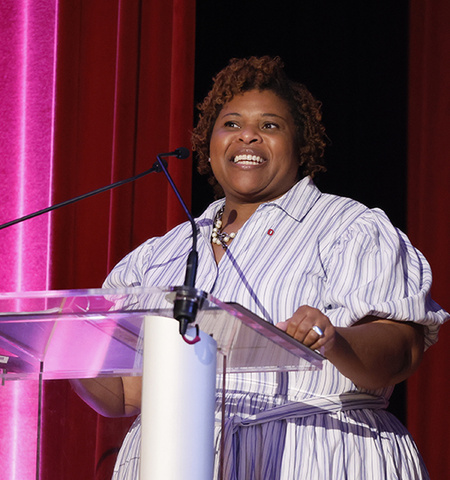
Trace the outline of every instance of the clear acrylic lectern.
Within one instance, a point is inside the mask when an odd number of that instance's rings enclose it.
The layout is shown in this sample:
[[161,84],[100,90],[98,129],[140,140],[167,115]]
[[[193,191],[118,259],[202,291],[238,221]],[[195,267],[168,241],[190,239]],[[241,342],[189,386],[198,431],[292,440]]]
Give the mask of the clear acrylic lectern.
[[[216,381],[216,372],[225,376],[228,372],[289,371],[321,368],[323,357],[302,345],[272,325],[237,305],[223,303],[211,296],[198,291],[199,309],[194,326],[189,328],[184,338],[178,332],[178,322],[173,319],[173,301],[179,287],[139,288],[117,290],[97,289],[0,294],[0,376],[2,381],[37,379],[41,382],[47,379],[70,379],[115,376],[143,376],[141,479],[164,480],[171,478],[190,480],[211,480],[214,460],[213,439]],[[194,456],[185,448],[185,444],[196,445]]]

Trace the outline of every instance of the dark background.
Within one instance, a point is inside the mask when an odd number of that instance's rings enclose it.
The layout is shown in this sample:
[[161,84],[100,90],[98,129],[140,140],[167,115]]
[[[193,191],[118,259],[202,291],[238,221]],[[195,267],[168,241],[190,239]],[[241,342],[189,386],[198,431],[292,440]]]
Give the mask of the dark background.
[[[197,0],[195,103],[201,101],[211,87],[213,76],[225,66],[231,57],[278,55],[283,59],[290,77],[305,84],[317,99],[323,102],[324,123],[332,143],[326,151],[327,173],[317,180],[324,191],[352,197],[371,207],[378,206],[386,211],[394,223],[401,228],[405,227],[406,189],[406,128],[408,29],[408,1],[366,1],[362,2],[310,0],[261,2],[231,0],[225,3],[208,0]],[[205,192],[195,187],[192,207],[198,214],[209,203]],[[205,183],[196,177],[195,184],[199,187]]]
[[[325,156],[328,172],[319,176],[316,182],[323,191],[351,197],[369,206],[382,208],[398,228],[406,230],[407,135],[408,13],[408,1],[338,1],[308,0],[263,2],[236,0],[224,2],[197,0],[195,95],[196,103],[200,102],[211,87],[212,77],[226,65],[230,58],[267,55],[282,57],[290,77],[306,85],[316,98],[323,102],[323,120],[332,143],[327,149]],[[204,179],[194,171],[192,208],[195,215],[199,215],[212,199],[212,192]],[[403,384],[396,388],[390,409],[405,423],[405,389]]]

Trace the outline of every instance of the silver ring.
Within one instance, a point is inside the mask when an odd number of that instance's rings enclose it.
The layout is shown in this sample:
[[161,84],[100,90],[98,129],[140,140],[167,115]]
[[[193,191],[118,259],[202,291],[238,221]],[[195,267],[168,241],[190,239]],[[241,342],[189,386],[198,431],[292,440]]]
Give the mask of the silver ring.
[[312,330],[320,336],[318,337],[322,337],[324,334],[320,327],[319,327],[316,325],[315,325],[310,329]]

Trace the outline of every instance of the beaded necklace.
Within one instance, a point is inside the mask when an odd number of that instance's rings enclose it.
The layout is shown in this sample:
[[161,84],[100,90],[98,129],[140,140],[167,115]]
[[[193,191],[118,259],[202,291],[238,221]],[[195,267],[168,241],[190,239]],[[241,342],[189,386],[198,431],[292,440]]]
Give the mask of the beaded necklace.
[[226,233],[225,231],[221,231],[222,223],[222,218],[224,211],[224,206],[223,205],[219,211],[216,214],[214,221],[214,225],[211,236],[211,242],[215,244],[220,245],[225,249],[229,248],[228,247],[228,243],[236,236],[236,232]]

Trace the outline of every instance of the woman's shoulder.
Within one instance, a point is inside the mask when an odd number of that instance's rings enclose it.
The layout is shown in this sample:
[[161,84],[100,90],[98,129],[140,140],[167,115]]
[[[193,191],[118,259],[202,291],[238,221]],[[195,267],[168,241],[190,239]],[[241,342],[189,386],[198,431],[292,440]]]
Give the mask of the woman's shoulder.
[[343,196],[321,192],[305,219],[310,229],[314,229],[319,245],[323,251],[337,247],[341,248],[350,242],[355,241],[373,248],[379,248],[382,244],[386,248],[392,248],[397,249],[410,243],[406,235],[392,223],[387,214],[381,208],[371,208],[357,200]]
[[324,230],[330,232],[334,231],[339,234],[348,229],[367,229],[372,230],[377,228],[380,218],[389,221],[386,215],[382,210],[375,208],[370,208],[359,201],[351,198],[334,194],[321,192],[321,193],[310,212],[312,219],[319,220]]

